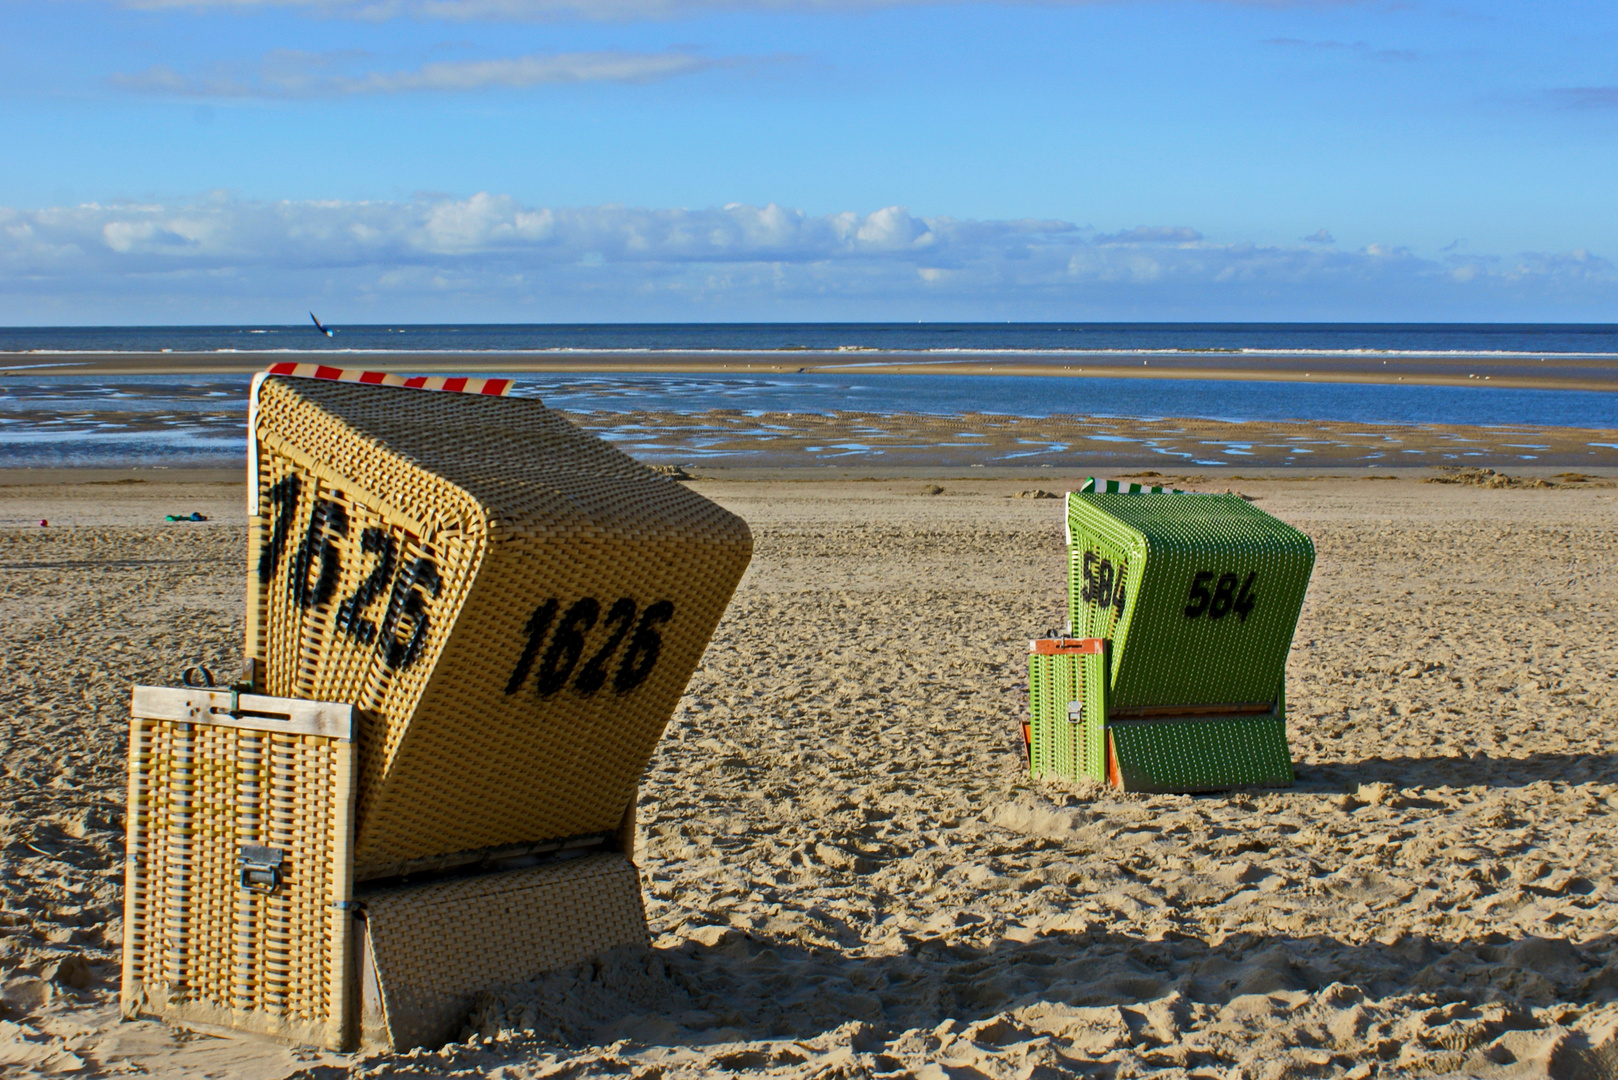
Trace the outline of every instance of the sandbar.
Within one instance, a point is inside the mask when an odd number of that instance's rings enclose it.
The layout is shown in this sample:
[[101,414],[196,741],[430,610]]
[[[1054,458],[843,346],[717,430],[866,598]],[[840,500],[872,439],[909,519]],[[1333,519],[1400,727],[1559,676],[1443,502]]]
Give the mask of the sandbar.
[[243,374],[259,371],[278,361],[298,361],[407,373],[718,373],[741,374],[884,373],[1235,380],[1398,384],[1533,389],[1618,390],[1618,366],[1610,356],[1422,355],[1257,353],[1216,351],[1179,351],[1145,355],[1124,353],[856,352],[812,350],[611,352],[607,351],[511,352],[344,351],[318,348],[307,352],[107,353],[18,352],[0,355],[0,376],[79,375]]

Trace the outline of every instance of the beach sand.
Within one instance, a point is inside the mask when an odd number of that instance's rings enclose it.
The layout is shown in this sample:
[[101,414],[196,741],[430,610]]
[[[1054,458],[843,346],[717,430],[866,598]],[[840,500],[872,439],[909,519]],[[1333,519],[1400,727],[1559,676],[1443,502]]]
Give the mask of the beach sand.
[[[692,484],[751,522],[757,554],[641,786],[639,857],[656,948],[651,958],[615,957],[486,995],[462,1041],[432,1053],[354,1057],[116,1020],[128,685],[173,682],[190,662],[232,670],[243,633],[242,488],[232,475],[173,472],[0,476],[0,794],[0,1061],[18,1072],[170,1076],[536,1076],[1043,1077],[1618,1076],[1618,862],[1618,767],[1611,736],[1618,658],[1614,627],[1618,490],[1602,479],[1544,488],[1427,484],[1419,473],[1388,480],[1203,476],[1204,489],[1240,491],[1315,538],[1320,555],[1288,669],[1296,788],[1193,797],[1133,796],[1029,782],[1016,729],[1026,709],[1026,641],[1063,620],[1062,502],[1027,495],[1071,487],[1081,473],[823,479],[819,471],[714,473]],[[167,525],[161,515],[194,509],[214,520]]]

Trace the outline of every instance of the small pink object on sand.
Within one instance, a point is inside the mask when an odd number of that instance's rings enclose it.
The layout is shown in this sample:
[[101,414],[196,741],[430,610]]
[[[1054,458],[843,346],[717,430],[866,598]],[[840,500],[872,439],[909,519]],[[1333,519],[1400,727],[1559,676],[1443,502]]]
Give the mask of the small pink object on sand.
[[45,519],[40,519],[40,527],[47,527],[49,522]]

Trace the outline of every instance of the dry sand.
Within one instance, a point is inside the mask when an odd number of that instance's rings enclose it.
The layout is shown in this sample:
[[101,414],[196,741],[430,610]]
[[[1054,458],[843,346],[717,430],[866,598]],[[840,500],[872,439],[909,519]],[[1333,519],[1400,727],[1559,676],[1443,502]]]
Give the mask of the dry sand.
[[[186,474],[97,487],[13,474],[0,485],[0,793],[0,1060],[19,1072],[173,1076],[543,1076],[1040,1077],[1617,1076],[1618,770],[1611,739],[1618,639],[1613,638],[1618,489],[1585,483],[1539,490],[1381,480],[1222,480],[1315,537],[1320,557],[1289,667],[1296,788],[1199,797],[1131,796],[1029,783],[1014,730],[1025,708],[1025,639],[1060,622],[1063,596],[1061,502],[1008,496],[1077,479],[1047,471],[1020,479],[827,481],[761,476],[694,483],[753,523],[757,556],[642,785],[640,859],[656,947],[651,958],[617,957],[488,995],[464,1041],[432,1053],[356,1058],[115,1021],[127,691],[131,682],[169,682],[198,659],[228,669],[240,645],[244,538],[239,485]],[[195,508],[217,520],[167,526],[160,515]]]

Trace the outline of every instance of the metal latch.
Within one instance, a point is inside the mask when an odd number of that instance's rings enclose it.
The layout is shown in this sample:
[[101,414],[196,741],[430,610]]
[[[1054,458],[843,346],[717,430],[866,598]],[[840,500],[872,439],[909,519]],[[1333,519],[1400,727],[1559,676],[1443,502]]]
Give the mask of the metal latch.
[[262,893],[274,893],[281,885],[283,880],[281,868],[286,854],[281,849],[254,845],[244,845],[238,849],[238,859],[241,888]]
[[1073,701],[1068,703],[1067,710],[1068,720],[1072,723],[1079,723],[1083,721],[1084,706],[1082,702]]

